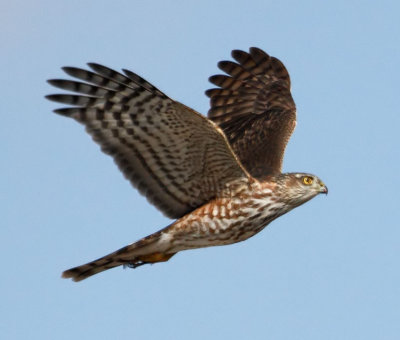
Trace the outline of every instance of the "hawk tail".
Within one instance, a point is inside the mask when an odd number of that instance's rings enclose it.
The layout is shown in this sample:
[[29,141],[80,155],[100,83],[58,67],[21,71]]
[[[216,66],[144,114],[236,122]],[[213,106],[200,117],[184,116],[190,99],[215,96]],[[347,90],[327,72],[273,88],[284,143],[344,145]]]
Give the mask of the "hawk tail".
[[162,231],[159,231],[144,238],[132,244],[122,248],[114,252],[89,263],[66,270],[62,274],[62,278],[71,278],[73,281],[78,282],[106,270],[122,265],[131,268],[135,268],[142,265],[168,261],[176,252],[167,252],[168,247],[165,242]]
[[103,271],[119,266],[123,264],[119,261],[117,261],[108,255],[101,258],[83,265],[72,268],[67,270],[62,273],[62,278],[71,278],[73,281],[78,282]]

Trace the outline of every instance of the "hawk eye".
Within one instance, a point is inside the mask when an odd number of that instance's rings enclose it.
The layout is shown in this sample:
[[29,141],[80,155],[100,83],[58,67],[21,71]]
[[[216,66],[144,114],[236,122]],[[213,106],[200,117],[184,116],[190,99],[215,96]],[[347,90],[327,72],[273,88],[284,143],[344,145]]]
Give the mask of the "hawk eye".
[[303,183],[306,185],[311,185],[313,182],[313,178],[309,176],[304,176],[303,179]]

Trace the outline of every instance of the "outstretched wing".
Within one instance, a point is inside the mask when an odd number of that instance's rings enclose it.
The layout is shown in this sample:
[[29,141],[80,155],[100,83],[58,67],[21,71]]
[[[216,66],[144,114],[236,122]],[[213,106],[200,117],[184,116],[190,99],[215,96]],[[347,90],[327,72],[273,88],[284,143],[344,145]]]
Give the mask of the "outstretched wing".
[[58,94],[46,96],[50,100],[75,106],[55,110],[56,113],[73,118],[84,125],[89,133],[105,153],[111,155],[127,179],[152,203],[166,215],[172,218],[178,218],[222,193],[231,183],[249,176],[238,161],[224,135],[216,124],[187,107],[169,98],[165,94],[137,75],[127,70],[123,74],[91,62],[89,66],[94,72],[72,67],[62,68],[66,73],[85,82],[56,79],[48,81],[53,86],[80,94]]
[[228,75],[217,75],[210,77],[210,82],[220,87],[205,91],[210,98],[211,107],[208,113],[208,117],[220,126],[226,135],[234,151],[248,172],[256,178],[261,179],[269,174],[280,172],[285,148],[296,124],[296,112],[295,105],[290,92],[290,79],[287,70],[279,60],[270,56],[261,50],[253,47],[249,53],[238,50],[232,50],[232,57],[238,62],[222,61],[217,66]]

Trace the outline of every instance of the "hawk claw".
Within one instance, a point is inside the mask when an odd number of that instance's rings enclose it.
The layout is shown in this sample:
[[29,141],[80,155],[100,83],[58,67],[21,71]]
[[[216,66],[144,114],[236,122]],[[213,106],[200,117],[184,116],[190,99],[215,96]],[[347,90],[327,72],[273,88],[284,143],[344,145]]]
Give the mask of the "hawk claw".
[[134,269],[141,266],[146,264],[150,264],[150,262],[140,261],[138,262],[132,263],[128,263],[123,265],[124,268],[129,268]]

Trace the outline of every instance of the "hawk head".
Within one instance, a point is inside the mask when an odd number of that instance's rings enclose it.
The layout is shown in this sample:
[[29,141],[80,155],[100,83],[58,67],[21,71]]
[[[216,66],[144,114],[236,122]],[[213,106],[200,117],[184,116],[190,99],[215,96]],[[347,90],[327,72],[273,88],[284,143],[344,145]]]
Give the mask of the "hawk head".
[[277,175],[276,181],[279,187],[280,195],[282,195],[283,200],[287,202],[292,208],[296,207],[308,201],[317,195],[322,193],[327,195],[328,189],[324,183],[316,176],[311,174],[305,173],[286,173]]

